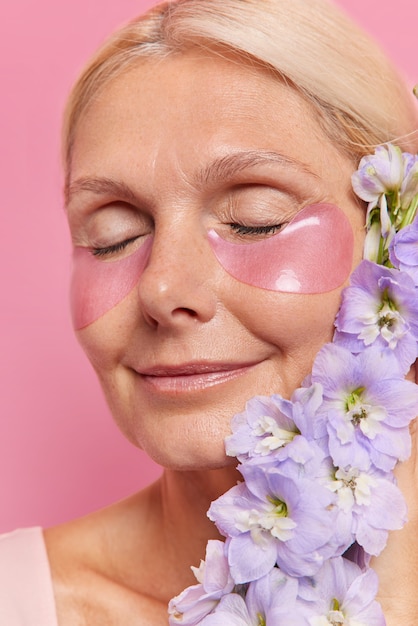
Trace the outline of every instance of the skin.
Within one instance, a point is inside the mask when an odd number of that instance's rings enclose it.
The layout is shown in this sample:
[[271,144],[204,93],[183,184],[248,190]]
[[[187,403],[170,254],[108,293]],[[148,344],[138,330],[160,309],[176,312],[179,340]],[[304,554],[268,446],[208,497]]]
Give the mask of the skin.
[[[332,337],[333,321],[339,306],[342,287],[326,294],[300,295],[277,293],[246,285],[230,277],[216,261],[205,235],[210,227],[234,241],[238,237],[230,223],[258,226],[284,223],[301,208],[316,201],[336,203],[350,219],[355,239],[353,268],[361,260],[365,213],[351,193],[350,177],[355,167],[323,134],[309,106],[299,95],[266,72],[215,55],[190,52],[161,61],[145,60],[107,85],[83,116],[77,129],[71,168],[68,216],[74,245],[101,249],[137,237],[125,248],[109,256],[115,259],[134,251],[147,235],[154,234],[151,259],[137,286],[120,304],[76,334],[98,375],[116,421],[128,438],[166,468],[160,481],[130,499],[78,521],[45,532],[52,572],[60,626],[167,624],[166,606],[169,599],[195,581],[189,567],[203,559],[207,540],[219,536],[205,515],[210,502],[238,481],[233,459],[225,458],[223,439],[228,433],[231,416],[244,408],[246,400],[257,394],[280,393],[287,398],[311,370],[312,361],[319,348]],[[281,154],[274,163],[263,158],[248,164],[255,151]],[[204,364],[207,372],[185,376],[169,368],[186,365],[189,373]],[[215,162],[235,154],[231,167],[214,167]],[[226,376],[210,373],[214,363],[226,365]],[[118,183],[110,192],[104,178]],[[239,240],[254,241],[254,234]]]

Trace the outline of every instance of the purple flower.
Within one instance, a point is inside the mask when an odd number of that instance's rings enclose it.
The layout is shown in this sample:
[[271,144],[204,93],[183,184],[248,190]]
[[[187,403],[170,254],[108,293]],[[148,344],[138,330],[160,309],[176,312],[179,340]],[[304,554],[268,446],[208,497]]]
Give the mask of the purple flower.
[[392,241],[389,250],[389,257],[392,264],[400,270],[407,273],[413,280],[416,286],[418,286],[418,219],[416,218],[412,223],[398,232]]
[[187,588],[178,596],[170,600],[169,607],[169,622],[170,626],[178,624],[185,626],[194,626],[200,623],[204,616],[208,614],[213,610],[224,595],[230,593],[234,588],[234,583],[229,571],[229,567],[226,555],[226,547],[223,541],[210,540],[207,545],[206,552],[206,561],[201,563],[200,568],[192,568],[199,583]]
[[378,588],[378,578],[374,571],[370,569],[364,572],[355,564],[341,557],[337,557],[326,562],[313,580],[300,581],[299,594],[300,598],[296,604],[297,608],[304,616],[310,626],[364,626],[385,626],[386,622],[381,608],[375,599]]
[[374,469],[364,472],[351,467],[346,469],[338,468],[334,474],[334,478],[329,484],[329,488],[337,494],[337,507],[340,512],[336,525],[347,529],[350,535],[356,539],[357,543],[365,549],[367,553],[376,556],[382,551],[386,544],[389,530],[401,529],[405,523],[407,511],[405,501],[402,494],[395,484],[392,476]]
[[257,396],[248,401],[244,412],[234,416],[231,424],[232,435],[225,439],[227,455],[235,456],[242,462],[252,457],[263,457],[271,454],[291,443],[300,433],[292,417],[292,403],[277,395],[269,397]]
[[268,463],[281,461],[291,457],[296,463],[306,464],[313,457],[315,453],[308,439],[313,439],[314,419],[315,413],[322,400],[322,390],[318,384],[309,389],[303,389],[297,390],[290,401],[276,395],[269,397],[258,396],[248,401],[244,412],[235,416],[232,421],[232,435],[226,438],[226,450],[228,455],[236,456],[242,463],[253,457],[259,463]]
[[392,470],[398,459],[403,460],[407,459],[410,453],[411,444],[408,424],[418,413],[418,386],[400,377],[396,360],[391,353],[385,353],[374,347],[366,349],[356,356],[343,347],[333,344],[326,344],[317,355],[313,366],[312,381],[321,383],[323,387],[324,401],[318,411],[322,416],[329,434],[329,450],[335,466],[340,468],[355,467],[360,470],[368,470],[371,465],[386,472]]
[[358,169],[352,176],[352,185],[355,192],[359,197],[367,202],[372,206],[377,206],[380,197],[385,194],[400,190],[404,176],[404,161],[401,149],[393,144],[382,145],[377,147],[374,154],[365,156],[361,160]]
[[333,543],[333,525],[335,514],[332,505],[335,499],[331,491],[315,481],[299,475],[299,470],[295,470],[293,477],[290,471],[286,474],[276,467],[245,464],[240,469],[245,479],[245,483],[238,484],[211,504],[208,515],[216,524],[221,533],[228,537],[228,559],[232,576],[236,583],[243,583],[260,578],[266,575],[276,563],[284,572],[293,576],[311,575],[316,572],[326,558],[334,553],[335,547]]
[[278,569],[274,567],[268,575],[250,584],[245,597],[235,593],[224,596],[214,612],[202,621],[202,626],[258,626],[262,625],[283,626],[303,626],[300,617],[295,612],[295,605],[298,588],[298,581],[285,575]]
[[406,373],[417,357],[418,323],[417,319],[418,305],[418,294],[413,281],[406,273],[380,266],[365,260],[354,271],[351,278],[351,285],[344,290],[341,307],[335,322],[336,330],[333,342],[343,346],[355,353],[360,352],[367,346],[374,345],[383,350],[392,350],[399,362],[402,373]]

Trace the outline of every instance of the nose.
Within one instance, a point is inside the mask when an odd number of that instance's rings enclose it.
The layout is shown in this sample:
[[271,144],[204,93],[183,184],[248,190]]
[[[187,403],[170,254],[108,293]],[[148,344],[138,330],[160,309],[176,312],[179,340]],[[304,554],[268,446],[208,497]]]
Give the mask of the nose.
[[171,231],[164,234],[156,232],[149,261],[139,281],[138,288],[141,310],[145,320],[150,326],[173,327],[181,328],[195,322],[206,323],[215,316],[217,305],[217,296],[215,286],[216,262],[208,242],[204,235],[194,236]]

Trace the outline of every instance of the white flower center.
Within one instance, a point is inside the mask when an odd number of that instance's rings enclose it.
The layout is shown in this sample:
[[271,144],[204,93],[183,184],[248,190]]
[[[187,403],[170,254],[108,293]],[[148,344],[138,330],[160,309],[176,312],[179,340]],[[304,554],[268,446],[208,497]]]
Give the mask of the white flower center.
[[376,312],[367,312],[361,316],[364,326],[359,334],[359,338],[363,340],[366,345],[371,345],[380,335],[385,341],[391,349],[395,349],[400,339],[402,339],[409,330],[409,326],[401,314],[398,310],[394,301],[390,299],[386,292],[382,296],[381,304],[379,308]]
[[259,545],[265,542],[265,531],[269,532],[272,536],[281,541],[288,541],[293,535],[293,530],[297,525],[292,519],[287,516],[288,512],[286,504],[280,500],[266,497],[271,504],[271,508],[264,510],[259,510],[253,509],[246,511],[240,511],[235,518],[235,527],[242,532],[250,532],[253,541]]
[[291,442],[298,433],[290,431],[280,428],[276,421],[271,416],[261,416],[252,430],[255,436],[262,438],[255,446],[255,453],[262,455],[268,455],[270,452],[282,447]]
[[349,511],[355,504],[368,506],[370,504],[371,492],[372,487],[376,485],[376,480],[371,476],[365,473],[361,473],[358,469],[352,468],[346,470],[339,468],[335,474],[335,478],[332,490],[338,493],[339,507],[345,511]]
[[310,626],[350,626],[350,622],[346,622],[343,613],[340,611],[333,611],[328,612],[327,616],[316,617],[309,620]]
[[391,349],[395,349],[398,342],[406,333],[408,329],[404,319],[399,312],[399,311],[393,308],[390,303],[385,302],[378,314],[377,324],[380,330],[381,335]]
[[327,617],[329,622],[330,626],[341,626],[347,624],[347,623],[344,616],[342,612],[338,610],[339,611],[330,611]]
[[345,402],[346,418],[351,423],[354,428],[359,428],[368,439],[374,439],[377,434],[381,431],[381,426],[380,422],[386,418],[386,412],[384,407],[374,406],[363,401],[362,395],[365,390],[363,387],[355,390],[347,397]]
[[340,604],[335,598],[333,601],[333,607],[325,617],[325,615],[312,618],[308,621],[311,626],[368,626],[362,622],[360,622],[355,618],[353,619],[343,613],[340,609]]

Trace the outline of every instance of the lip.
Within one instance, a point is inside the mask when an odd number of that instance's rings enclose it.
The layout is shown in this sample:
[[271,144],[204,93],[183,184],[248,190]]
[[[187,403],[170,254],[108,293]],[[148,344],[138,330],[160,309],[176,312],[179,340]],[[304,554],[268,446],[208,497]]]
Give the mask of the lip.
[[145,383],[151,387],[156,391],[163,393],[178,393],[191,392],[205,389],[238,378],[254,367],[256,363],[186,363],[173,366],[163,365],[159,365],[143,369],[137,372]]

